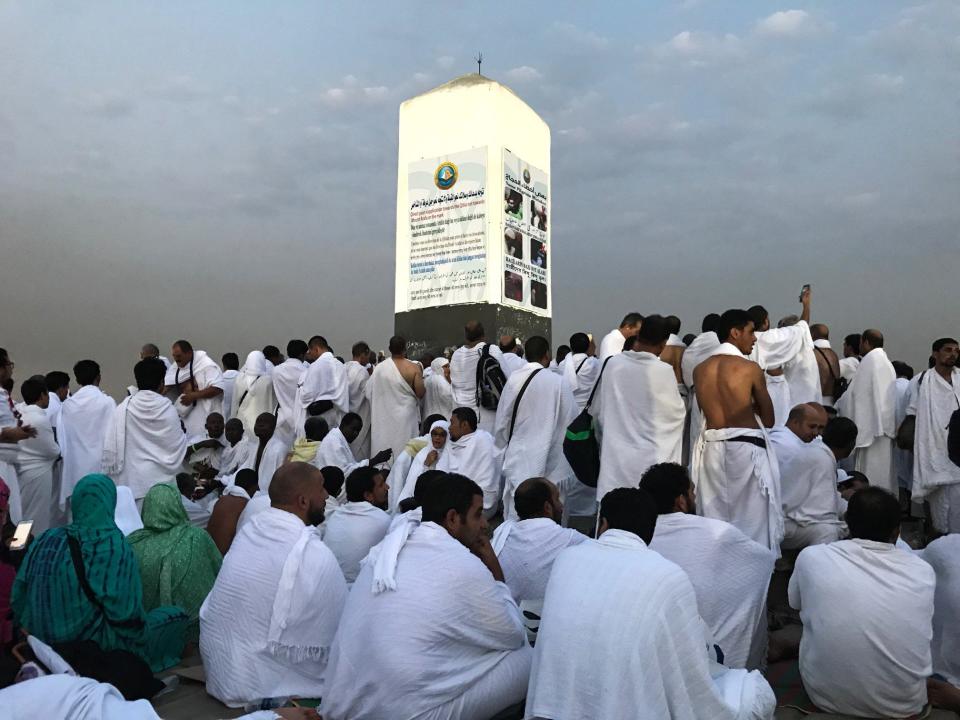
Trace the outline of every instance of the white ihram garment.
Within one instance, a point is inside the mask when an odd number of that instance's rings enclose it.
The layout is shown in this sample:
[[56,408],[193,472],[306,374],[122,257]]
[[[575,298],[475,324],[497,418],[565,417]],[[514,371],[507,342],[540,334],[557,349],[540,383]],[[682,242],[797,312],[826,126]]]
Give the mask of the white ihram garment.
[[348,384],[350,412],[358,414],[361,418],[363,424],[360,432],[355,440],[350,444],[355,456],[368,458],[371,454],[370,434],[371,430],[371,413],[370,400],[366,392],[367,385],[371,378],[366,366],[362,365],[357,361],[350,359],[344,366]]
[[916,416],[916,426],[913,456],[913,498],[917,500],[928,498],[931,506],[931,519],[935,528],[941,532],[960,532],[960,468],[949,459],[947,446],[948,434],[947,429],[952,415],[960,406],[960,369],[954,368],[949,382],[933,369],[926,371],[915,392],[915,398],[906,412]]
[[960,535],[954,533],[940,538],[930,543],[921,553],[921,557],[933,567],[936,575],[935,608],[933,620],[932,661],[934,672],[943,676],[946,680],[954,685],[960,685]]
[[[497,413],[495,439],[498,450],[502,455],[502,472],[504,481],[503,500],[503,517],[508,520],[516,517],[513,495],[520,483],[531,477],[547,477],[565,495],[575,478],[563,452],[563,442],[567,427],[578,414],[572,392],[560,376],[546,370],[540,363],[529,363],[512,374],[504,388]],[[531,380],[517,406],[516,401],[521,388],[535,371],[537,375]],[[512,439],[509,434],[514,407],[518,407]]]
[[274,368],[271,374],[271,380],[278,407],[277,414],[277,431],[291,438],[296,437],[298,433],[295,426],[299,411],[297,403],[297,396],[300,383],[309,364],[294,358],[289,358]]
[[877,486],[897,495],[897,484],[893,466],[893,439],[896,434],[896,374],[883,348],[876,348],[862,358],[856,375],[837,404],[839,414],[854,421],[858,429],[854,459],[856,469],[866,474],[872,486]]
[[103,445],[103,472],[111,477],[117,485],[129,487],[136,501],[142,499],[154,485],[173,481],[182,468],[187,446],[187,437],[182,430],[179,418],[170,400],[163,395],[147,390],[139,390],[136,394],[125,399],[114,411]]
[[841,376],[849,382],[852,382],[859,368],[860,358],[854,357],[839,358],[839,364]]
[[380,542],[386,534],[391,522],[390,515],[366,501],[345,503],[326,521],[323,536],[324,542],[335,556],[348,585],[352,585],[360,571],[360,564],[372,547]]
[[[426,466],[426,458],[434,449],[431,438],[427,445],[420,450],[414,458],[406,474],[401,491],[398,496],[397,504],[414,495],[417,480],[424,471],[436,468],[447,446],[449,439],[449,434],[443,445],[437,452],[437,459],[431,469]],[[442,420],[431,424],[429,438],[435,428],[439,428],[449,433],[449,422]],[[400,482],[399,474],[395,481]]]
[[233,402],[229,416],[239,418],[242,422],[247,436],[254,440],[254,425],[258,416],[263,413],[274,414],[276,410],[276,400],[271,376],[268,371],[268,362],[261,351],[256,350],[249,353],[234,385]]
[[127,701],[113,685],[69,674],[51,674],[14,684],[0,691],[0,703],[5,720],[35,720],[42,718],[49,720],[161,720],[148,700]]
[[762,369],[783,368],[791,400],[794,405],[809,402],[822,402],[819,369],[814,352],[814,347],[808,323],[800,319],[794,326],[772,329],[756,333],[756,342],[749,358],[758,364]]
[[64,510],[76,484],[85,475],[101,472],[104,441],[117,406],[112,398],[93,385],[83,386],[62,404],[58,430],[58,439],[63,459],[59,508]]
[[[370,445],[374,453],[388,448],[393,451],[393,456],[398,456],[410,438],[416,435],[419,430],[420,418],[419,400],[410,384],[403,378],[395,361],[391,357],[376,366],[366,386],[365,392],[370,401],[371,422]],[[398,487],[396,493],[403,489]]]
[[369,461],[365,459],[358,461],[354,455],[350,445],[339,428],[332,428],[321,442],[317,452],[314,464],[319,468],[335,466],[342,470],[345,478],[358,467],[368,466]]
[[703,419],[694,390],[693,381],[693,372],[699,364],[714,354],[721,345],[714,331],[708,331],[698,335],[684,353],[681,359],[681,364],[683,383],[687,390],[689,401],[689,419],[685,443],[691,458],[692,468],[692,451],[696,446],[703,428]]
[[774,408],[774,426],[785,426],[791,409],[796,404],[791,401],[790,388],[784,375],[772,375],[764,373],[767,390]]
[[695,590],[700,614],[724,655],[724,665],[733,668],[757,669],[765,664],[767,645],[767,590],[774,567],[775,555],[764,546],[752,540],[732,525],[723,521],[678,512],[659,516],[650,548],[677,565],[686,573]]
[[558,367],[564,380],[573,393],[578,411],[582,411],[588,400],[600,373],[601,363],[597,358],[582,353],[572,354],[567,355]]
[[221,401],[222,413],[226,421],[231,418],[230,412],[233,405],[235,383],[240,371],[230,369],[222,371],[223,393]]
[[768,683],[756,672],[724,668],[708,660],[707,633],[699,616],[694,588],[682,570],[648,548],[638,536],[622,530],[609,530],[596,541],[563,550],[556,561],[547,588],[527,697],[526,718],[671,718],[675,720],[719,720],[772,718],[776,702]]
[[479,429],[462,437],[456,441],[449,439],[444,453],[438,461],[436,469],[444,472],[461,474],[469,478],[479,485],[484,494],[484,515],[489,518],[495,514],[500,502],[502,457],[500,451],[496,446],[493,436],[483,430]]
[[414,528],[400,549],[396,569],[396,590],[372,592],[373,564],[365,564],[349,597],[332,648],[321,712],[326,720],[352,720],[356,718],[415,718],[419,720],[486,720],[505,708],[522,701],[529,673],[530,656],[520,612],[505,584],[495,581],[483,563],[439,525],[428,521]]
[[517,602],[543,600],[553,564],[559,553],[566,548],[591,540],[585,535],[575,530],[563,527],[551,518],[532,518],[524,520],[508,520],[498,526],[493,535],[492,546],[499,559],[508,588]]
[[623,348],[626,338],[617,327],[602,338],[597,354],[598,359],[601,363],[609,357],[621,352]]
[[[496,411],[479,407],[477,403],[477,388],[476,375],[479,358],[486,343],[482,342],[471,348],[462,346],[455,351],[450,361],[450,373],[454,408],[461,407],[467,407],[473,409],[478,415],[478,427],[490,433],[494,430]],[[490,356],[499,362],[506,376],[506,370],[503,366],[503,354],[497,345],[490,345]]]
[[[164,382],[169,389],[192,378],[197,390],[201,391],[213,387],[223,390],[224,382],[221,368],[203,350],[194,350],[192,361],[182,368],[174,364],[169,367]],[[223,396],[220,394],[213,397],[197,400],[189,407],[183,420],[187,435],[204,434],[207,416],[214,412],[223,413]]]
[[300,438],[305,436],[304,423],[307,417],[307,407],[315,401],[328,400],[334,406],[321,415],[330,428],[337,427],[344,414],[350,411],[349,398],[349,388],[345,368],[330,351],[326,351],[306,368],[300,382],[300,386],[296,405],[298,414],[295,421],[295,437]]
[[636,487],[643,472],[652,465],[663,462],[679,463],[681,459],[685,406],[678,390],[673,368],[649,352],[624,351],[607,361],[591,410],[598,423],[601,433],[601,462],[596,494],[598,502],[608,491],[621,487]]
[[[799,554],[789,586],[789,604],[799,611],[804,628],[800,646],[800,671],[804,686],[812,701],[823,711],[865,717],[906,717],[920,712],[927,700],[926,680],[932,672],[931,657],[932,622],[934,611],[935,572],[927,562],[889,543],[853,539],[808,547]],[[851,622],[850,613],[856,613],[856,622]]]
[[431,374],[424,379],[425,391],[421,416],[423,420],[434,414],[438,414],[446,419],[450,418],[454,406],[452,385],[444,376],[443,367],[450,363],[444,358],[436,358],[431,364]]
[[286,460],[290,452],[290,446],[285,437],[275,434],[268,440],[261,455],[259,467],[255,467],[258,446],[253,446],[253,451],[248,457],[245,467],[258,470],[258,486],[261,491],[268,492],[273,475]]
[[323,678],[331,645],[347,595],[347,587],[335,557],[321,540],[316,528],[306,526],[296,515],[270,507],[240,526],[214,585],[200,610],[200,649],[206,674],[206,692],[231,707],[239,707],[271,697],[319,697],[325,694]]
[[845,507],[837,488],[837,470],[835,458],[831,450],[818,438],[806,444],[787,427],[771,429],[768,436],[778,463],[782,503],[784,510],[784,534],[783,547],[790,549],[799,549],[812,544],[834,542],[845,535],[845,527],[840,518]]
[[23,518],[33,521],[32,533],[37,537],[52,526],[51,522],[53,511],[58,499],[53,497],[54,473],[54,466],[60,455],[60,449],[55,439],[54,432],[45,410],[35,405],[22,405],[19,407],[23,424],[34,427],[38,436],[21,441],[14,446],[17,450],[16,472],[20,491]]

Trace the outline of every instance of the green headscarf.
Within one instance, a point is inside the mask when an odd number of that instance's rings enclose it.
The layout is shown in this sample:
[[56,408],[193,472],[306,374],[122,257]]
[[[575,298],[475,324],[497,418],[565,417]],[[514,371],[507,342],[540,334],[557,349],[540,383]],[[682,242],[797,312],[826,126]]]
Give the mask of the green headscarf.
[[[131,548],[114,522],[116,487],[108,476],[98,474],[85,476],[78,482],[71,497],[73,523],[64,528],[53,528],[42,534],[31,546],[15,579],[12,602],[16,619],[28,631],[49,644],[91,639],[104,650],[121,649],[140,655],[156,671],[177,663],[182,649],[186,618],[177,608],[161,608],[149,614],[144,611],[139,567]],[[73,539],[79,548],[83,572],[96,601],[91,601],[83,590],[72,558],[69,539]]]
[[205,531],[190,525],[178,489],[168,484],[158,484],[151,488],[144,499],[142,515],[144,528],[131,534],[128,539],[139,562],[143,591],[144,607],[148,609],[164,605],[174,605],[184,610],[191,620],[190,635],[195,640],[198,629],[197,620],[200,607],[213,585],[222,563],[222,557],[211,536]]

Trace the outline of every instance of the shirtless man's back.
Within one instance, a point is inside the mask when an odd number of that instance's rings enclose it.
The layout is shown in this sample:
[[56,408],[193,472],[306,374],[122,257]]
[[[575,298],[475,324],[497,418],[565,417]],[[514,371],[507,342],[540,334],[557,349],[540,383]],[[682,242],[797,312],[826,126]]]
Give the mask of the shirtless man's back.
[[678,384],[682,382],[681,364],[684,348],[679,346],[669,345],[665,347],[660,356],[661,361],[665,362],[673,367]]
[[395,355],[390,359],[395,363],[398,370],[405,381],[411,386],[417,398],[422,398],[425,393],[425,386],[423,378],[423,371],[420,365],[400,356]]
[[745,358],[732,355],[716,355],[702,362],[694,371],[694,385],[698,401],[707,429],[717,429],[737,427],[748,428],[758,428],[757,415],[765,427],[772,427],[774,420],[773,406],[768,393],[763,372],[757,364]]

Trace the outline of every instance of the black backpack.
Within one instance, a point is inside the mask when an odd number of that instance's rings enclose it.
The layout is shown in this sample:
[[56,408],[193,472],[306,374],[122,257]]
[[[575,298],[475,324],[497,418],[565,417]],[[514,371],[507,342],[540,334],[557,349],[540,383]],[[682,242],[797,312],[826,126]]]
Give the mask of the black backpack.
[[499,362],[490,353],[490,344],[484,344],[478,360],[476,374],[476,397],[478,406],[490,410],[497,410],[499,403],[500,397],[507,380]]
[[600,466],[600,449],[595,430],[593,417],[589,413],[590,406],[600,384],[603,372],[610,357],[604,361],[593,389],[583,410],[567,427],[563,443],[563,453],[579,482],[589,487],[597,488]]

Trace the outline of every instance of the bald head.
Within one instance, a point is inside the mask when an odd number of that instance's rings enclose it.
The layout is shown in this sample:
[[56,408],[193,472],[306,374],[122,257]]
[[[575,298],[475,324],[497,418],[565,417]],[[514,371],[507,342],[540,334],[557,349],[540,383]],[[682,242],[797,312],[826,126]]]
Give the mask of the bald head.
[[268,492],[272,507],[290,512],[298,517],[307,525],[319,525],[324,519],[325,503],[328,495],[324,487],[322,473],[312,464],[301,462],[291,462],[283,465],[276,471],[271,479]]
[[824,431],[828,418],[827,413],[824,407],[817,403],[808,403],[795,406],[790,412],[786,425],[793,433],[805,443],[810,443]]
[[811,326],[810,329],[811,335],[813,340],[829,340],[829,329],[827,325],[820,323]]
[[860,352],[863,357],[872,350],[884,347],[884,338],[882,333],[875,329],[868,329],[862,333],[860,345]]
[[148,343],[143,345],[140,352],[141,359],[155,358],[159,358],[160,354],[159,348],[154,344]]

